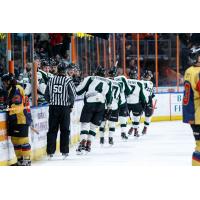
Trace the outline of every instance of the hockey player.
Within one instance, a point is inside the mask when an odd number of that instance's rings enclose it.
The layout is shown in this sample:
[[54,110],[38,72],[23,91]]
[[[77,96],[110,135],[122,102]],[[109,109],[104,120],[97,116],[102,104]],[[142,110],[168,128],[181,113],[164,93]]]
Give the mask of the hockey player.
[[76,87],[81,83],[81,71],[78,65],[75,65],[73,79],[73,81]]
[[53,74],[50,73],[50,64],[48,60],[41,60],[41,67],[40,68],[42,69],[38,69],[38,72],[42,74],[41,75],[43,79],[45,84],[47,85],[47,84],[49,80],[49,79],[53,77]]
[[123,139],[127,140],[128,138],[126,134],[127,121],[128,111],[126,97],[130,94],[132,90],[130,86],[129,86],[127,82],[127,78],[125,76],[121,75],[116,77],[115,76],[114,80],[119,82],[121,88],[120,95],[119,113],[119,120],[121,128],[121,135],[122,139]]
[[78,65],[71,63],[68,65],[68,70],[67,72],[69,76],[71,76],[76,87],[80,84],[81,80],[80,67],[79,69]]
[[82,83],[77,87],[77,95],[81,95],[84,94],[84,105],[81,114],[80,120],[81,124],[81,128],[80,139],[81,140],[77,149],[77,154],[82,154],[83,150],[87,151],[85,152],[90,152],[91,148],[91,145],[92,141],[96,134],[97,129],[98,129],[102,122],[105,110],[105,105],[107,105],[109,110],[109,108],[111,101],[112,96],[111,95],[111,81],[105,78],[104,77],[105,75],[105,71],[104,67],[98,66],[95,73],[95,76],[90,76],[86,77]]
[[118,120],[119,111],[120,95],[120,86],[119,82],[113,80],[117,73],[117,69],[114,65],[113,68],[112,66],[108,72],[109,77],[110,76],[109,80],[110,78],[112,85],[112,97],[111,110],[106,110],[105,113],[104,119],[101,124],[100,129],[100,144],[104,145],[104,137],[106,121],[108,120],[109,134],[109,139],[108,141],[110,145],[114,145],[113,136],[115,132],[115,125]]
[[196,143],[195,151],[193,152],[192,161],[192,165],[195,166],[200,166],[200,56],[199,51],[196,55],[196,62],[190,67],[185,71],[184,80],[184,87],[183,108],[183,122],[186,123],[190,124],[191,127],[193,131],[193,133]]
[[131,118],[131,111],[133,116],[132,121],[132,125],[130,129],[129,130],[128,134],[131,135],[134,129],[134,135],[135,137],[139,137],[139,133],[138,133],[140,117],[143,111],[144,106],[146,103],[146,99],[144,94],[143,87],[142,83],[138,80],[137,79],[137,71],[133,70],[132,69],[129,73],[129,75],[130,79],[128,79],[128,83],[132,89],[132,90],[131,94],[127,97],[128,110]]
[[38,105],[42,104],[47,103],[45,99],[45,92],[47,85],[46,85],[44,80],[41,75],[41,73],[37,72],[38,83],[38,87],[37,91],[38,95]]
[[67,74],[71,77],[73,77],[74,74],[75,64],[71,63],[70,62],[67,66]]
[[[37,72],[37,80],[38,78],[37,86],[38,100],[38,104],[40,105],[46,103],[47,103],[44,96],[45,95],[45,91],[47,86],[45,83],[44,79],[42,78],[42,74],[39,72]],[[25,88],[25,94],[29,97],[31,98],[32,88],[31,80],[27,81],[24,90]],[[30,77],[30,79],[31,79],[31,74],[32,73],[29,73]]]
[[57,69],[59,62],[52,58],[50,58],[50,73],[53,75],[57,75]]
[[13,144],[15,152],[17,159],[17,163],[13,165],[22,166],[30,166],[31,164],[30,155],[31,157],[31,147],[29,141],[28,132],[32,119],[31,120],[30,108],[27,107],[27,98],[25,95],[24,89],[19,85],[18,85],[16,80],[12,74],[4,74],[2,78],[2,81],[8,93],[7,100],[7,105],[9,109],[7,123],[8,121],[8,135],[11,136],[11,140]]
[[146,70],[143,75],[142,78],[143,79],[142,82],[144,86],[144,91],[145,91],[144,93],[146,97],[147,101],[147,103],[144,108],[145,117],[144,126],[142,133],[142,134],[146,134],[147,133],[147,129],[150,124],[151,120],[151,116],[153,115],[153,98],[156,96],[154,95],[153,82],[151,80],[153,77],[153,75],[151,71],[147,70]]

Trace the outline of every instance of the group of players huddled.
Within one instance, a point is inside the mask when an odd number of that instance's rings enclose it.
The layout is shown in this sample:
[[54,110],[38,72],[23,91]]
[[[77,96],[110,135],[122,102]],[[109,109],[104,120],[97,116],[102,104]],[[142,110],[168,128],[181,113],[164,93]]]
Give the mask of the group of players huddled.
[[[142,80],[138,80],[138,72],[132,69],[129,73],[129,80],[123,75],[119,75],[116,66],[110,67],[107,72],[104,67],[98,66],[94,75],[86,77],[76,88],[77,95],[84,95],[84,104],[80,118],[81,125],[80,142],[76,150],[78,154],[91,151],[91,144],[99,128],[100,142],[101,146],[105,143],[105,139],[106,124],[108,124],[108,131],[109,129],[108,143],[111,145],[115,144],[113,138],[114,138],[116,126],[116,123],[119,122],[121,129],[121,138],[126,141],[130,135],[134,134],[135,137],[139,137],[139,126],[141,115],[145,113],[144,127],[142,131],[143,135],[147,133],[147,128],[150,123],[154,108],[152,99],[154,98],[153,83],[150,81],[153,76],[151,71],[146,70],[142,76]],[[128,117],[131,118],[132,123],[131,128],[127,132],[127,123]]]

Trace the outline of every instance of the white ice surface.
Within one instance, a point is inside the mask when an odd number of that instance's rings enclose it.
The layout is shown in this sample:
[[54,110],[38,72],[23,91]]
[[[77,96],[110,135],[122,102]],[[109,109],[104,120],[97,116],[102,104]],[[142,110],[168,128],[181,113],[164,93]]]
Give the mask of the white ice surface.
[[[100,165],[128,166],[191,166],[191,157],[194,147],[194,140],[190,126],[179,121],[174,121],[172,122],[155,122],[151,124],[146,135],[142,136],[138,138],[134,138],[134,136],[129,137],[128,141],[122,141],[120,137],[120,129],[118,128],[114,138],[114,146],[110,147],[107,142],[107,134],[106,137],[106,142],[103,147],[99,144],[99,140],[100,139],[96,138],[92,145],[92,150],[89,154],[85,155],[76,155],[75,151],[76,147],[71,148],[70,151],[69,156],[66,160],[62,160],[61,156],[57,155],[54,158],[54,160],[49,161],[45,158],[42,160],[33,162],[32,166],[102,166]],[[143,127],[142,124],[140,127],[140,133]]]

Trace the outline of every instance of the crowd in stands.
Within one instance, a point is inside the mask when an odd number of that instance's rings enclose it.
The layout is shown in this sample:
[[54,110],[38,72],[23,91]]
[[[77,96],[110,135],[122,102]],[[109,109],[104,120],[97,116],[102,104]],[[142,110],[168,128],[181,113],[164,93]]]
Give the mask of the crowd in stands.
[[[57,33],[36,33],[34,36],[34,58],[38,65],[38,80],[39,86],[38,90],[39,102],[43,102],[44,98],[40,94],[44,92],[47,81],[49,77],[56,73],[58,63],[63,62],[70,67],[68,71],[72,76],[75,72],[80,78],[80,68],[69,65],[70,61],[69,51],[70,39],[71,34]],[[176,65],[175,50],[171,58],[168,56],[168,47],[165,43],[159,42],[159,55],[165,55],[161,57],[160,56],[158,61],[159,66],[158,70],[159,80],[159,85],[170,86],[176,85]],[[200,34],[179,34],[180,40],[180,78],[181,78],[186,68],[190,65],[189,60],[190,49],[194,46],[200,45]],[[138,70],[137,49],[136,42],[137,38],[137,34],[126,34],[126,74],[129,74],[129,70]],[[26,85],[26,91],[29,96],[31,93],[31,73],[32,63],[30,62],[26,63],[26,65],[22,67],[22,61],[17,58],[17,53],[15,56],[15,75],[19,82]],[[145,51],[141,44],[141,50],[140,67],[141,75],[145,70],[149,70],[153,72],[154,76],[152,80],[155,84],[155,57],[147,57],[150,55],[145,55]],[[6,71],[6,55],[5,51],[6,45],[5,41],[0,41],[0,64],[0,78]],[[167,40],[171,40],[173,45],[172,48],[176,49],[175,34],[164,34],[158,34],[158,38],[160,41]],[[121,50],[122,46],[118,45],[122,43],[117,42],[116,47],[116,57],[118,61],[118,68],[122,68],[122,61]],[[154,34],[150,33],[140,33],[140,41],[150,41],[155,42]],[[122,34],[116,34],[116,40],[118,41],[122,39]],[[153,49],[148,52],[155,52],[155,45],[148,47]],[[16,41],[14,48],[16,51],[18,43]],[[86,76],[85,71],[82,71],[82,76]],[[89,71],[87,75],[91,75],[93,71]],[[15,34],[16,38],[21,36],[19,34]],[[78,60],[76,64],[80,64]],[[20,51],[19,46],[17,51]],[[84,58],[80,57],[79,60]],[[135,49],[135,52],[132,50]]]

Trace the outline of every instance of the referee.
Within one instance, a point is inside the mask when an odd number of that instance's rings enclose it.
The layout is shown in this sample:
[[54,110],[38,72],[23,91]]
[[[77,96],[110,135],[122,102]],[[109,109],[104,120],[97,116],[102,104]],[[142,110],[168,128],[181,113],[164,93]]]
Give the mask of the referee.
[[65,63],[60,63],[58,66],[57,71],[58,69],[58,74],[49,80],[45,93],[45,98],[49,104],[49,129],[47,135],[47,154],[50,160],[52,157],[56,150],[56,145],[57,135],[59,127],[60,127],[60,151],[62,154],[64,159],[68,156],[69,150],[69,142],[70,128],[69,130],[70,122],[70,113],[72,110],[74,103],[74,102],[76,95],[76,90],[74,84],[72,80],[69,76],[66,75],[67,65],[66,67]]

